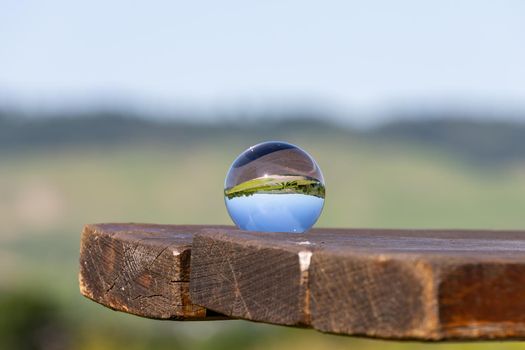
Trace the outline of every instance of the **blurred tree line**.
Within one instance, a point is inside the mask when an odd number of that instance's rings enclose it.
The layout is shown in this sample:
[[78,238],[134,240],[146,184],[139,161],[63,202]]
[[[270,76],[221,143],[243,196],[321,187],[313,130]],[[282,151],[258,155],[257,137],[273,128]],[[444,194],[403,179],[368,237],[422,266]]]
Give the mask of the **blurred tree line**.
[[418,118],[399,119],[367,129],[358,129],[327,122],[325,116],[320,116],[298,113],[281,118],[261,116],[257,118],[230,118],[223,122],[189,122],[182,119],[162,120],[116,112],[79,113],[75,114],[46,116],[22,116],[14,112],[0,111],[0,150],[4,152],[70,146],[102,145],[148,142],[164,142],[175,143],[179,146],[196,142],[226,140],[234,136],[237,140],[272,139],[286,138],[293,134],[364,139],[373,142],[410,142],[429,146],[478,163],[494,164],[525,159],[525,123],[521,122],[484,121],[446,116],[442,118],[422,115]]

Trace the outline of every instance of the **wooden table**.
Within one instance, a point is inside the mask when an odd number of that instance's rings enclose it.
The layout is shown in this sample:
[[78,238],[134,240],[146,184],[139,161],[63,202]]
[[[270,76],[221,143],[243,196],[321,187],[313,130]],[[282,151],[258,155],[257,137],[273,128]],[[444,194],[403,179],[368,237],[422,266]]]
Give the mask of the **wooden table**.
[[81,294],[112,309],[154,319],[199,320],[234,318],[291,326],[310,327],[325,332],[393,339],[448,340],[513,339],[525,338],[525,231],[340,229],[316,229],[304,234],[247,232],[228,226],[183,226],[128,224],[99,224],[85,226],[81,241],[79,282]]

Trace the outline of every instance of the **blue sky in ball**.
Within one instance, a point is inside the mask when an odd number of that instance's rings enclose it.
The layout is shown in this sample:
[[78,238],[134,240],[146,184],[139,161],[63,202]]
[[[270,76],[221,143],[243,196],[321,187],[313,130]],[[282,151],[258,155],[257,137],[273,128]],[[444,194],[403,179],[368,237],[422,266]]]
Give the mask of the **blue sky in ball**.
[[334,109],[340,117],[364,123],[385,117],[383,112],[397,106],[416,107],[424,104],[498,110],[523,110],[525,106],[525,2],[517,1],[277,1],[121,1],[9,0],[0,2],[0,103],[38,107],[106,105],[119,104],[168,111],[172,109],[198,109],[204,111],[246,109],[263,109],[269,106],[307,106]]
[[315,223],[321,214],[324,203],[324,198],[301,194],[259,194],[247,196],[236,197],[232,199],[225,199],[227,209],[230,216],[237,226],[243,229],[247,230],[271,232],[303,232],[310,229]]

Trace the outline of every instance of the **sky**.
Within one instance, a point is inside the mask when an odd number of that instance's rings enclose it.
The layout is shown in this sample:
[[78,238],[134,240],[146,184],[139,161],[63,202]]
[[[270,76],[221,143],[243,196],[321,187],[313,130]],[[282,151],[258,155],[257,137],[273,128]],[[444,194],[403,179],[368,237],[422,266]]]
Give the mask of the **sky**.
[[459,108],[494,112],[525,111],[525,1],[302,1],[132,1],[0,0],[0,104],[36,109],[74,107],[120,106],[162,112],[174,110],[198,110],[213,118],[215,111],[315,108],[331,111],[339,118],[365,124],[388,117],[390,111],[398,109],[416,110],[422,108]]

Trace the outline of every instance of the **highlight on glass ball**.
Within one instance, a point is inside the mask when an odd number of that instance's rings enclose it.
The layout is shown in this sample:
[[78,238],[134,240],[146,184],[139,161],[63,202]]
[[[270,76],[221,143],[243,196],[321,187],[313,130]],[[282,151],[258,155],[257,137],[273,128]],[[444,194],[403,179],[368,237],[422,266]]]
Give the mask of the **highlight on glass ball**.
[[225,201],[228,212],[233,221],[240,229],[245,230],[269,232],[289,232],[302,233],[310,229],[315,223],[322,212],[325,196],[325,186],[322,172],[313,158],[298,146],[284,142],[269,141],[258,144],[247,149],[235,160],[230,168],[225,181]]

